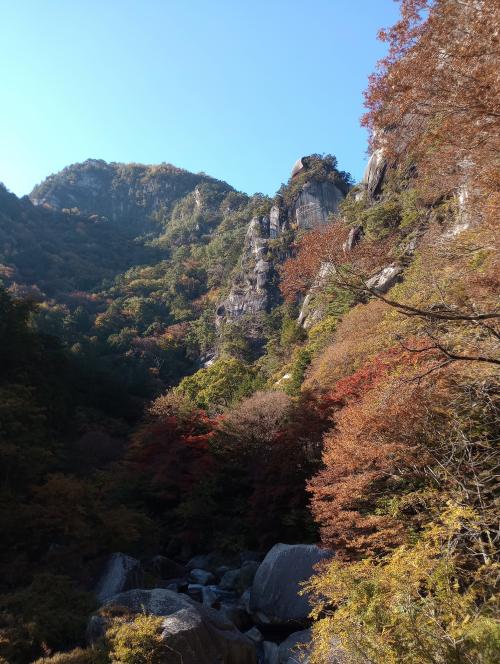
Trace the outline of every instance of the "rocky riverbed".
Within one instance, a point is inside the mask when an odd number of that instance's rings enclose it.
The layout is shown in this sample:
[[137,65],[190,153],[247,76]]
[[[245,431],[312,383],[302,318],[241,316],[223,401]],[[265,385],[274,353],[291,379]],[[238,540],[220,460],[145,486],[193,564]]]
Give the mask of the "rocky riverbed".
[[[309,660],[310,626],[308,597],[301,593],[301,584],[313,574],[315,566],[332,554],[314,545],[304,544],[276,544],[265,556],[249,550],[230,556],[217,552],[196,556],[184,564],[159,555],[142,561],[120,553],[113,554],[109,559],[95,589],[101,607],[88,621],[88,641],[93,644],[103,634],[113,611],[128,611],[131,617],[142,612],[164,617],[162,636],[182,664],[306,664]],[[339,661],[332,652],[332,664]]]

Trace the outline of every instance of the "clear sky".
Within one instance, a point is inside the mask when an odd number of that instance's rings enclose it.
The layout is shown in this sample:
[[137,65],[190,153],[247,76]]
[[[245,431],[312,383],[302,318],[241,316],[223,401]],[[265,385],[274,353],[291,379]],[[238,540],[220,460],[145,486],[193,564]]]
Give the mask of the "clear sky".
[[226,181],[241,191],[272,194],[287,177],[297,157],[315,152],[337,154],[340,167],[360,179],[366,160],[366,133],[359,124],[367,78],[385,49],[376,39],[377,30],[396,21],[398,5],[391,0],[0,0],[0,180],[19,196],[28,193],[41,179],[71,163],[97,157],[110,161],[157,163],[165,161],[195,172],[202,171]]

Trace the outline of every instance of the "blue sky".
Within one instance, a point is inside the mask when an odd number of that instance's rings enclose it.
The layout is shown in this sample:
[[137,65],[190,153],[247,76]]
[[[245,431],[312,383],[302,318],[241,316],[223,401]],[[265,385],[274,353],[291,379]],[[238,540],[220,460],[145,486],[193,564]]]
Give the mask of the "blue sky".
[[92,157],[113,161],[156,163],[164,161],[223,179],[242,191],[272,194],[286,178],[296,157],[316,152],[337,154],[340,166],[360,179],[366,159],[366,133],[359,124],[367,78],[385,49],[376,39],[377,30],[396,21],[398,8],[394,0],[154,0],[0,0],[0,180],[19,196],[28,193],[37,182],[68,164]]

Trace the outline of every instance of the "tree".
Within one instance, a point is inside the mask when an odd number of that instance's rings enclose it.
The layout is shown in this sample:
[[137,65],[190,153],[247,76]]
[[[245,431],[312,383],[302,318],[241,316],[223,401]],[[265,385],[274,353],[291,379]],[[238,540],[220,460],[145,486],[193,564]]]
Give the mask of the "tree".
[[242,463],[247,455],[253,456],[257,454],[261,462],[266,453],[266,447],[270,446],[278,433],[285,428],[292,409],[291,399],[281,391],[258,391],[251,396],[243,400],[225,413],[219,425],[220,434],[234,450]]
[[295,401],[281,392],[258,392],[224,413],[212,442],[216,463],[215,471],[214,494],[220,532],[224,532],[229,541],[235,530],[240,534],[240,545],[267,547],[279,540],[290,541],[315,539],[316,533],[309,513],[305,483],[317,468],[320,457],[319,448],[322,434],[328,425],[328,403],[305,394]]
[[401,0],[401,18],[391,29],[380,31],[380,38],[389,44],[389,54],[379,63],[377,72],[371,76],[366,96],[367,113],[362,121],[372,131],[372,147],[382,149],[390,162],[405,167],[409,158],[416,164],[419,185],[432,201],[459,191],[470,215],[480,213],[494,223],[500,202],[498,159],[500,127],[500,78],[498,74],[499,43],[495,26],[500,22],[500,4],[498,0]]
[[149,514],[161,522],[160,535],[171,541],[178,540],[184,543],[202,543],[210,524],[207,513],[210,504],[206,503],[198,512],[192,510],[188,519],[183,511],[197,493],[206,478],[211,476],[214,463],[209,444],[215,424],[204,412],[185,404],[183,399],[161,398],[154,403],[150,413],[151,417],[138,429],[133,438],[126,457],[126,471],[123,480],[128,489],[129,499],[141,502]]
[[187,396],[200,408],[220,410],[235,402],[240,398],[251,393],[254,376],[254,369],[238,359],[231,357],[221,357],[208,367],[201,369],[191,376],[184,378],[176,389],[176,391]]
[[404,540],[407,527],[415,513],[409,500],[408,513],[403,517],[390,509],[390,501],[396,495],[415,492],[425,484],[424,469],[429,460],[425,443],[431,439],[442,416],[431,385],[422,385],[404,379],[420,368],[414,364],[423,360],[393,349],[374,358],[352,375],[339,381],[328,397],[334,409],[334,427],[324,437],[323,468],[309,483],[313,513],[320,526],[322,541],[346,559],[367,555],[380,555]]
[[334,558],[308,583],[307,589],[311,594],[314,618],[311,660],[312,664],[326,664],[332,661],[332,647],[341,660],[354,664],[434,664],[438,662],[458,664],[493,664],[497,661],[500,644],[500,632],[495,599],[495,572],[492,567],[482,566],[474,581],[465,587],[457,580],[465,574],[455,553],[455,543],[461,531],[473,529],[477,515],[469,508],[450,504],[411,546],[401,546],[380,560],[366,559],[348,565]]

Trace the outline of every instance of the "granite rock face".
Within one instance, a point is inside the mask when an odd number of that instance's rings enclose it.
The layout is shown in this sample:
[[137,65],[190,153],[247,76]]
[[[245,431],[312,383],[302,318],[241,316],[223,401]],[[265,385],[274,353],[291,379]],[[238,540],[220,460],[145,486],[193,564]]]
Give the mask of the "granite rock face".
[[326,302],[321,297],[322,291],[327,284],[329,280],[333,275],[335,269],[333,264],[329,262],[324,262],[320,268],[313,284],[306,295],[302,304],[297,321],[297,323],[307,330],[317,323],[321,321],[326,312]]
[[98,582],[95,593],[99,601],[104,602],[113,596],[120,592],[134,588],[138,588],[142,584],[144,573],[140,561],[122,553],[114,553],[109,558],[104,571]]
[[254,315],[268,311],[279,297],[276,285],[277,265],[289,255],[285,252],[278,257],[270,252],[270,244],[282,235],[285,229],[295,227],[302,230],[316,227],[327,222],[329,215],[336,212],[345,195],[335,184],[329,181],[320,181],[312,179],[304,184],[292,204],[288,206],[278,198],[278,203],[272,206],[269,215],[253,218],[249,225],[245,239],[241,257],[241,269],[233,280],[229,296],[217,306],[216,322],[218,326],[227,321],[234,321],[246,315]]
[[370,202],[378,198],[381,192],[384,179],[387,168],[387,162],[382,149],[378,148],[372,153],[366,167],[360,184],[361,188],[359,194],[360,195],[366,194]]
[[217,320],[220,324],[223,320],[235,320],[246,314],[254,314],[266,311],[270,302],[269,281],[273,266],[268,259],[268,247],[270,228],[270,221],[268,216],[252,218],[246,234],[242,251],[241,270],[234,280],[228,297],[217,307]]
[[327,181],[319,182],[315,180],[310,180],[304,184],[292,207],[291,214],[293,222],[301,229],[310,229],[322,224],[327,223],[329,215],[338,211],[339,205],[345,197],[343,193],[334,183]]
[[380,271],[366,282],[367,287],[381,294],[385,293],[400,280],[403,269],[402,265],[395,264],[391,264]]
[[250,600],[250,608],[257,620],[264,624],[276,624],[303,623],[307,621],[310,610],[309,600],[306,595],[300,595],[301,583],[309,579],[314,572],[314,566],[332,554],[314,545],[300,544],[296,545],[276,544],[268,553],[259,568],[253,582]]
[[278,664],[305,664],[308,660],[308,656],[310,649],[309,645],[311,640],[311,630],[309,629],[291,633],[279,646],[278,653]]
[[282,230],[284,222],[283,218],[282,209],[277,205],[273,205],[270,211],[269,220],[269,238],[273,239],[277,238],[280,234]]

